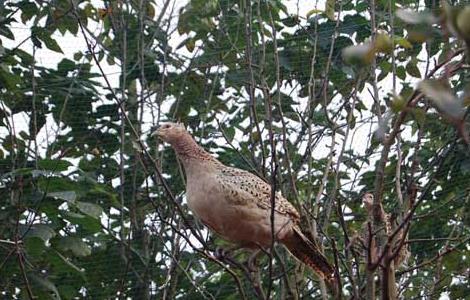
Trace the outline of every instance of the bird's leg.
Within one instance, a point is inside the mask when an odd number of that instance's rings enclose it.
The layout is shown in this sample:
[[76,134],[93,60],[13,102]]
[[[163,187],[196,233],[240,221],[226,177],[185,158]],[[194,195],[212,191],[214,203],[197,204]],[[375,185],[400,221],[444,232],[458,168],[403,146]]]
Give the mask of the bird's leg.
[[259,299],[266,299],[266,298],[262,285],[261,280],[261,276],[260,271],[257,265],[257,258],[259,255],[261,251],[261,249],[255,249],[250,255],[246,263],[248,272],[249,272],[249,277],[251,277],[251,281],[253,285],[253,287]]
[[214,256],[219,259],[222,260],[223,260],[228,257],[235,251],[241,248],[241,246],[239,245],[234,245],[234,246],[227,248],[217,246],[214,252]]
[[247,267],[250,272],[256,272],[257,270],[256,260],[259,255],[261,251],[261,249],[257,249],[253,251],[248,258],[247,263]]
[[222,260],[226,257],[226,253],[225,249],[219,246],[217,246],[214,252],[214,255],[217,259]]

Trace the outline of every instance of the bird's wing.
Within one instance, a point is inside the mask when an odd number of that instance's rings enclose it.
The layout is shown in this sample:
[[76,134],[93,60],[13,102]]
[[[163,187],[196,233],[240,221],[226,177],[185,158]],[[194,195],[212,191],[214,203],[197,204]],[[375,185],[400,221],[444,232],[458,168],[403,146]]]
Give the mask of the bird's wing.
[[[218,182],[225,194],[227,199],[239,205],[255,205],[261,209],[270,210],[271,208],[271,186],[255,175],[249,172],[240,169],[228,167],[224,167],[217,175],[216,178]],[[280,193],[276,193],[275,198],[275,211],[280,214],[290,216],[296,223],[300,218],[299,213],[292,204],[283,197]]]

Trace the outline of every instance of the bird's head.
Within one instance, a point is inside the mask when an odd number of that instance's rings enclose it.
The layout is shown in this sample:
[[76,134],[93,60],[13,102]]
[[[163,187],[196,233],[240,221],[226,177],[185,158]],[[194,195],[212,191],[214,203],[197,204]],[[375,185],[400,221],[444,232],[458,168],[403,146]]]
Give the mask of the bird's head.
[[173,144],[177,141],[179,140],[186,134],[186,130],[183,124],[179,123],[175,123],[169,122],[170,123],[165,123],[160,126],[156,131],[152,133],[152,136],[157,136],[164,141]]
[[371,193],[365,193],[363,196],[362,200],[365,207],[367,211],[371,212],[373,208],[374,200],[374,195]]

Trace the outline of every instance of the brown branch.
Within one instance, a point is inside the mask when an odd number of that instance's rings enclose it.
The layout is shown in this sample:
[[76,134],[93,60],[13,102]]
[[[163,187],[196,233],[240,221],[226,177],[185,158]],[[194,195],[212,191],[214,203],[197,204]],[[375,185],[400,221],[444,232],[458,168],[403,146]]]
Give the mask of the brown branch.
[[441,241],[455,241],[459,239],[455,238],[444,237],[442,238],[428,238],[412,239],[408,239],[405,243],[409,244],[414,243],[432,242]]
[[[385,169],[392,144],[401,130],[401,126],[405,120],[410,108],[416,105],[416,104],[424,95],[416,90],[409,98],[406,109],[404,109],[396,119],[391,132],[384,140],[380,159],[377,165],[376,172],[376,176],[374,184],[374,225],[383,223],[380,216],[380,209],[383,196]],[[378,261],[373,264],[373,267],[377,267],[381,260],[387,253],[394,238],[400,231],[410,220],[416,209],[423,200],[421,197],[410,210],[410,211],[401,223],[389,237],[382,236],[382,252]],[[455,57],[461,54],[464,51],[461,49],[450,55],[448,59],[437,65],[426,75],[426,78],[430,78],[442,67],[446,65]]]
[[33,293],[27,276],[26,273],[24,262],[24,257],[19,245],[19,243],[18,242],[15,246],[18,260],[21,272],[24,282],[25,283],[28,296],[31,300],[35,298]]
[[390,262],[394,260],[400,253],[400,252],[406,243],[406,241],[410,227],[411,227],[411,222],[409,222],[403,231],[402,236],[402,237],[400,240],[398,245],[394,251],[387,257],[387,261]]
[[[266,174],[265,166],[266,164],[266,155],[262,138],[261,131],[259,124],[259,119],[257,115],[255,99],[255,89],[256,85],[254,76],[252,58],[252,21],[251,0],[244,0],[243,3],[245,11],[244,10],[245,26],[245,37],[246,41],[245,54],[245,58],[248,69],[250,80],[246,88],[248,92],[249,96],[250,104],[250,126],[253,126],[253,122],[254,123],[259,139],[260,148],[262,155],[261,173],[263,174],[263,178]],[[259,165],[258,164],[255,158],[254,143],[252,140],[252,158],[255,165]],[[250,139],[252,139],[252,135],[250,135]]]
[[339,262],[338,257],[338,251],[336,245],[336,243],[334,239],[332,239],[332,247],[334,259],[334,267],[335,271],[334,278],[335,276],[334,286],[331,287],[335,295],[335,299],[339,299],[338,300],[342,299],[342,292],[341,294],[342,288],[342,284],[340,274]]
[[375,285],[374,270],[372,269],[372,265],[374,262],[376,254],[375,249],[374,241],[372,233],[372,226],[371,221],[368,221],[367,224],[368,235],[367,236],[367,247],[366,251],[367,255],[366,280],[367,283],[366,288],[366,299],[371,300],[375,299]]
[[331,139],[330,150],[329,149],[328,159],[324,169],[322,179],[315,198],[314,209],[313,213],[314,221],[312,225],[314,240],[318,239],[318,215],[321,197],[322,197],[325,186],[326,186],[333,159],[335,152],[335,148],[336,140],[335,142],[336,135],[336,131],[333,131]]
[[[12,248],[4,258],[0,264],[0,271],[1,271],[3,267],[6,263],[12,254],[15,253],[15,247],[12,247]],[[13,244],[15,243],[13,242],[12,242]]]
[[[156,210],[156,214],[157,214],[161,222],[173,229],[171,230],[183,238],[186,242],[193,250],[207,259],[213,262],[222,267],[225,271],[229,273],[235,281],[241,297],[243,300],[247,299],[245,294],[240,280],[238,276],[230,269],[226,266],[218,259],[209,253],[206,244],[203,240],[202,244],[204,249],[200,249],[191,242],[190,238],[183,234],[178,230],[174,226],[174,225],[164,219],[160,214],[158,210]],[[191,226],[190,231],[194,230]],[[153,200],[152,203],[153,205]]]
[[403,274],[408,273],[421,268],[427,265],[431,264],[440,258],[456,250],[461,246],[466,244],[469,240],[470,242],[470,237],[468,237],[454,247],[450,247],[446,249],[442,252],[437,254],[437,255],[432,258],[421,263],[415,266],[402,271],[398,272],[399,277]]
[[237,149],[229,139],[222,125],[218,119],[217,118],[215,119],[218,125],[219,129],[219,130],[224,138],[226,143],[230,146],[231,149],[235,151],[248,167],[259,177],[266,181],[266,180],[256,167],[252,165],[248,159]]

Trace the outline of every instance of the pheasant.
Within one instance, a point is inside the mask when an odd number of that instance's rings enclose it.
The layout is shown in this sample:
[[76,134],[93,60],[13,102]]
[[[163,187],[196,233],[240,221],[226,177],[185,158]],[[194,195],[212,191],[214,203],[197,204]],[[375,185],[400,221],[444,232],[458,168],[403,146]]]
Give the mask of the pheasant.
[[[400,242],[403,238],[404,231],[402,228],[396,235],[392,244],[392,251],[395,252],[399,246],[401,247],[396,255],[393,260],[395,269],[402,266],[406,264],[406,262],[410,256],[409,247],[406,245],[400,245]],[[385,226],[385,232],[388,238],[390,237],[394,231],[392,218],[390,214],[386,212],[380,203],[380,217],[383,221]],[[365,193],[363,196],[363,203],[367,211],[369,221],[373,220],[373,215],[374,195],[370,193]],[[363,230],[365,239],[367,239],[369,234],[365,223],[363,226]]]
[[271,246],[273,235],[276,242],[283,244],[293,256],[310,267],[320,276],[333,286],[335,280],[334,269],[314,243],[303,234],[299,226],[300,216],[297,210],[279,193],[275,193],[274,224],[274,236],[272,232],[271,213],[271,186],[255,175],[246,171],[224,165],[201,147],[195,141],[182,125],[178,123],[166,123],[159,127],[152,135],[156,135],[173,147],[185,170],[186,176],[186,189],[188,206],[195,216],[206,226],[224,239],[234,243],[244,248],[259,249],[267,249]]

